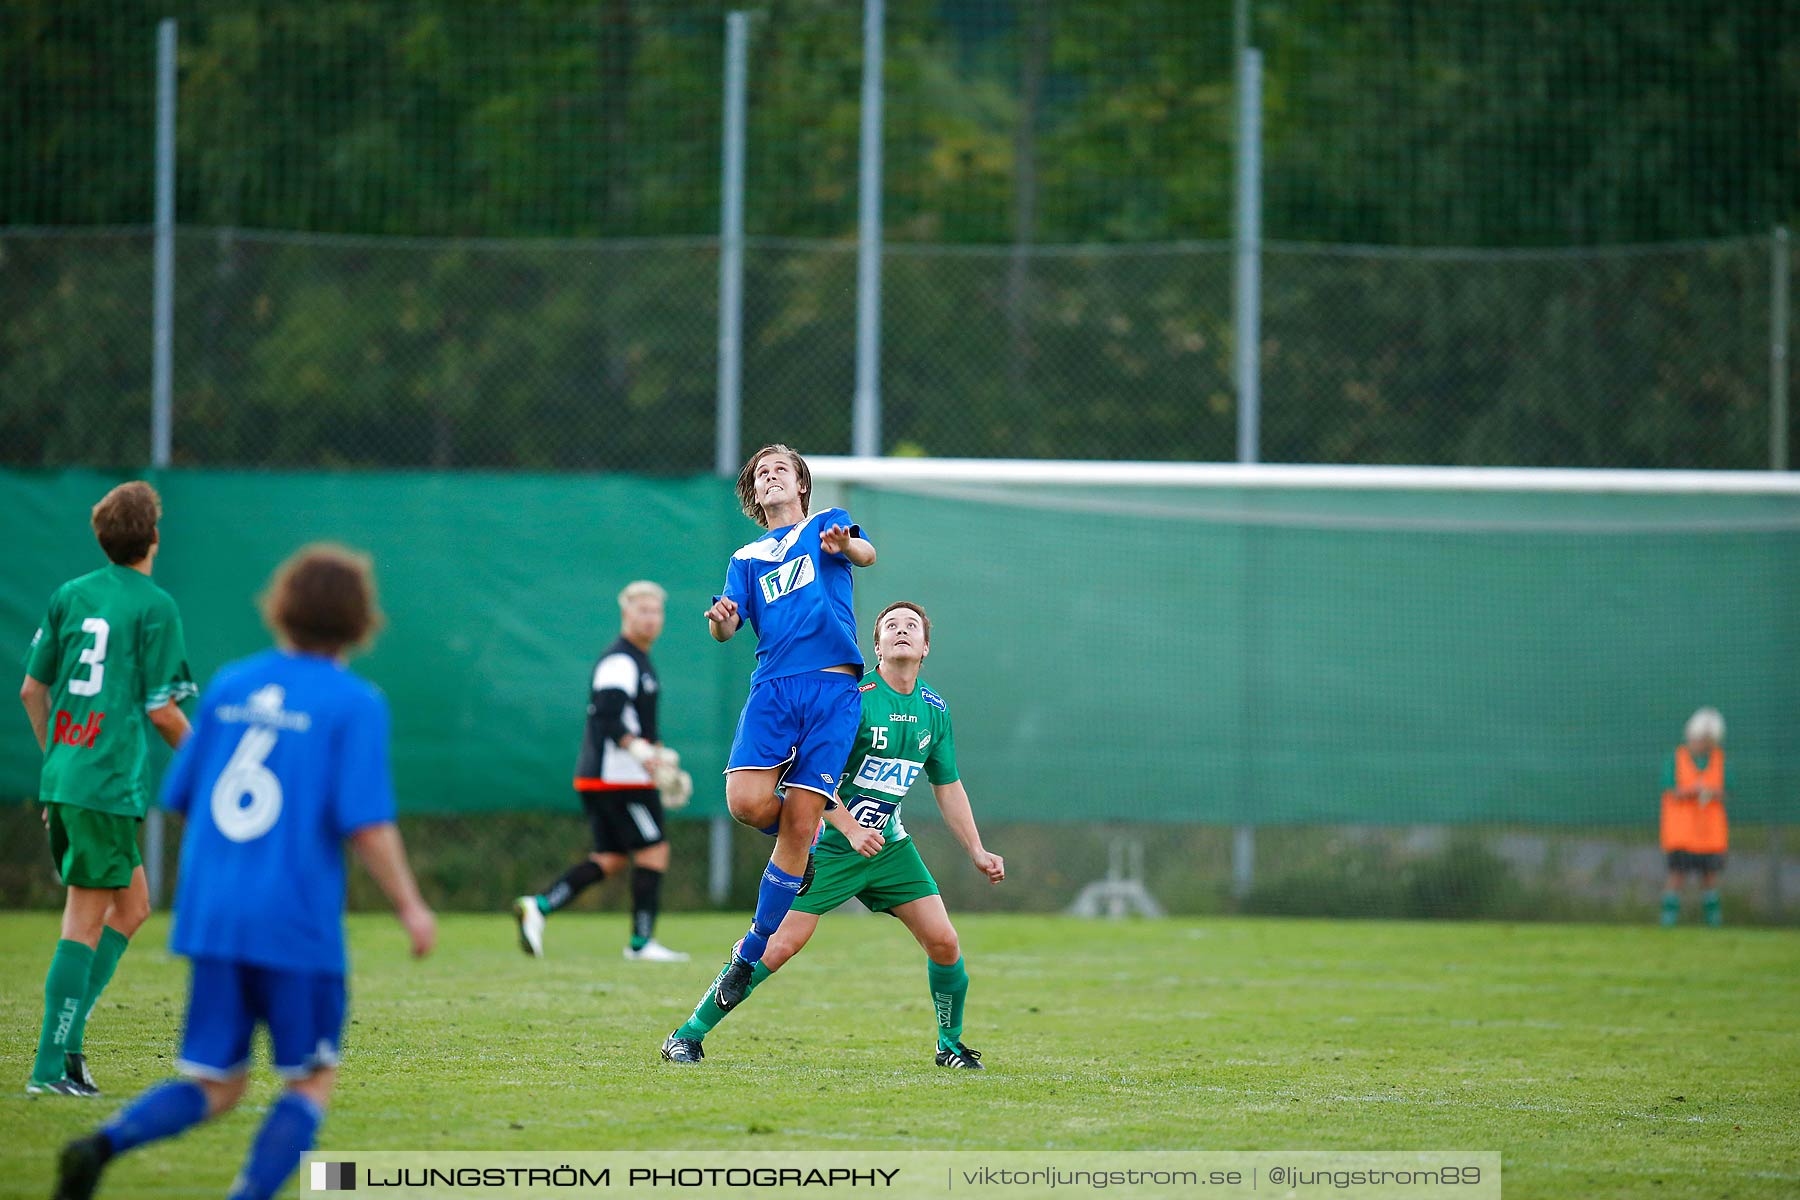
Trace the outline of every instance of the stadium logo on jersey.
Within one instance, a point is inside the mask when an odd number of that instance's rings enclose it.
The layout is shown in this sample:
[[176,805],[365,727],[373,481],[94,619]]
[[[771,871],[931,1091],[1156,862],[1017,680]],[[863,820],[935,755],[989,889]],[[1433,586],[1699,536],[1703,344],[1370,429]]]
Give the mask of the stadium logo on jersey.
[[758,580],[765,603],[771,603],[812,583],[816,577],[812,557],[807,555],[786,563],[762,576]]
[[882,758],[871,755],[866,757],[854,777],[855,786],[898,796],[904,796],[916,780],[922,768],[920,764],[901,759]]
[[262,725],[297,732],[305,732],[310,728],[311,720],[309,714],[284,710],[285,690],[281,685],[271,683],[251,693],[242,705],[223,705],[217,711],[218,718],[229,723]]

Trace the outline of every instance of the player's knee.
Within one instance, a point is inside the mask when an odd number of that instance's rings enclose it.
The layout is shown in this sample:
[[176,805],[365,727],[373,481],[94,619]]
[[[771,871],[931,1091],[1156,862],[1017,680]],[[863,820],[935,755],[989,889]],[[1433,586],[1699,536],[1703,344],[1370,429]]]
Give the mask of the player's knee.
[[77,941],[92,947],[97,946],[110,904],[105,893],[86,889],[70,888],[70,900],[65,907],[61,923],[61,937],[66,940]]
[[322,1110],[326,1107],[335,1084],[337,1073],[336,1067],[321,1068],[302,1078],[291,1081],[288,1085],[288,1090],[305,1097]]
[[763,800],[728,787],[726,800],[728,812],[739,823],[758,828],[768,824],[773,818],[770,811],[773,805],[773,796]]
[[734,818],[746,824],[765,825],[777,819],[780,809],[779,801],[762,772],[734,771],[726,775],[726,798],[728,810]]
[[140,896],[133,892],[122,892],[116,897],[105,922],[128,938],[132,937],[147,920],[150,914],[149,898]]
[[960,946],[959,939],[953,927],[946,925],[942,929],[930,931],[924,939],[924,948],[929,958],[940,965],[946,966],[953,965],[960,957]]
[[247,1090],[248,1071],[234,1077],[221,1080],[203,1079],[197,1081],[206,1099],[208,1118],[215,1117],[229,1111],[238,1104]]

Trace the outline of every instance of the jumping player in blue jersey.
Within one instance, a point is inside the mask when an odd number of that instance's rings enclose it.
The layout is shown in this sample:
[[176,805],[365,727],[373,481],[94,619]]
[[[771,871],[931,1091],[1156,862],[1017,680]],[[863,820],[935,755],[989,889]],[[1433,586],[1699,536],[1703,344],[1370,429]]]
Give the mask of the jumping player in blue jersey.
[[245,1093],[253,1032],[259,1023],[268,1028],[275,1068],[288,1087],[271,1105],[229,1194],[235,1200],[272,1198],[312,1144],[335,1080],[346,1001],[343,914],[346,882],[342,845],[348,841],[395,907],[417,958],[431,951],[436,919],[420,897],[399,837],[387,751],[389,718],[383,695],[346,669],[345,657],[380,625],[368,561],[339,547],[313,546],[301,550],[279,568],[264,599],[264,614],[282,646],[220,669],[202,698],[193,734],[174,759],[164,783],[162,803],[187,817],[171,947],[192,962],[190,1000],[175,1078],[143,1092],[98,1130],[63,1147],[56,1200],[87,1200],[110,1159],[152,1141],[169,1138],[234,1107]]
[[706,613],[713,639],[725,643],[748,621],[758,638],[757,663],[727,763],[727,805],[737,821],[777,836],[776,846],[761,882],[751,927],[736,948],[717,985],[718,1004],[727,1011],[748,993],[753,969],[804,884],[809,848],[856,737],[860,720],[859,682],[863,664],[852,605],[852,566],[868,567],[877,552],[843,508],[810,513],[811,473],[798,452],[776,443],[757,450],[738,475],[737,493],[744,512],[768,533],[733,553],[723,590]]

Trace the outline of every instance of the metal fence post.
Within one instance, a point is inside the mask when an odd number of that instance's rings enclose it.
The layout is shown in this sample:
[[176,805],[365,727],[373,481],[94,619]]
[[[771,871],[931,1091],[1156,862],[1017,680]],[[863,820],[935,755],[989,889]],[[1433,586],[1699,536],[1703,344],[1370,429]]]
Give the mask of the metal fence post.
[[[743,268],[748,15],[740,10],[727,14],[725,65],[722,163],[716,454],[715,469],[720,477],[730,479],[737,473],[741,451],[742,276]],[[708,894],[714,906],[724,906],[729,896],[731,881],[732,818],[721,813],[710,820]]]
[[[161,470],[170,466],[172,437],[172,344],[174,264],[174,204],[177,21],[167,17],[158,23],[156,47],[156,107],[154,188],[155,218],[153,296],[153,361],[151,451],[152,467]],[[162,810],[152,804],[146,815],[146,879],[151,907],[160,906],[164,891],[165,824]]]
[[[1789,230],[1784,226],[1776,226],[1771,241],[1770,415],[1770,470],[1788,471],[1790,433],[1788,420],[1789,380],[1788,342],[1790,323],[1790,283]],[[1768,865],[1767,880],[1768,902],[1772,914],[1779,919],[1784,905],[1782,890],[1783,856],[1782,828],[1778,821],[1771,824],[1768,831]]]
[[1250,464],[1260,459],[1260,402],[1259,351],[1260,337],[1261,161],[1261,111],[1262,67],[1260,51],[1247,47],[1240,52],[1238,70],[1239,87],[1235,251],[1235,374],[1238,408],[1238,461]]
[[1789,367],[1788,359],[1790,263],[1788,242],[1789,234],[1786,226],[1776,226],[1771,242],[1770,408],[1770,470],[1787,471],[1789,438],[1788,411]]
[[[1235,235],[1235,374],[1238,410],[1238,462],[1255,464],[1260,458],[1260,317],[1262,60],[1258,49],[1240,44],[1238,56],[1237,185]],[[1254,882],[1255,828],[1247,823],[1236,827],[1232,852],[1232,895],[1240,902],[1250,893]],[[1248,38],[1248,19],[1240,7],[1238,37]]]
[[716,452],[716,472],[722,477],[732,477],[738,469],[740,452],[742,291],[744,232],[745,128],[748,16],[739,10],[727,14],[722,161]]
[[879,391],[880,322],[882,142],[884,0],[865,0],[861,127],[856,366],[852,429],[852,455],[871,458],[881,453],[881,411]]

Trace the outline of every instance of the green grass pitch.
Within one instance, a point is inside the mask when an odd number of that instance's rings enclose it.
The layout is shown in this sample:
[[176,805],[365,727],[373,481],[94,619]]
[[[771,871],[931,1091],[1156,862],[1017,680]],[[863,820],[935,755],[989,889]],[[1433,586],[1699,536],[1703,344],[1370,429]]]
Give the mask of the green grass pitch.
[[[992,1067],[983,1075],[937,1070],[922,956],[897,923],[878,917],[829,917],[809,949],[709,1037],[706,1063],[682,1068],[658,1061],[658,1045],[697,999],[743,919],[719,915],[665,917],[661,938],[696,955],[684,966],[622,962],[623,916],[576,914],[551,919],[547,961],[521,956],[507,915],[445,917],[438,954],[422,964],[405,959],[399,927],[382,915],[352,919],[355,970],[346,1064],[322,1149],[912,1148],[1500,1150],[1507,1197],[1776,1197],[1800,1195],[1800,938],[1790,932],[1726,929],[1228,919],[1109,923],[1049,917],[965,916],[958,921],[972,978],[966,1037]],[[47,1196],[53,1149],[167,1072],[184,996],[185,966],[167,955],[165,921],[146,927],[94,1017],[86,1048],[107,1096],[91,1103],[22,1095],[41,1008],[41,980],[58,927],[52,914],[0,914],[0,1002],[9,1034],[0,1057],[0,1195]],[[109,1173],[103,1196],[222,1195],[273,1086],[263,1071],[241,1111],[182,1140],[122,1159]]]

